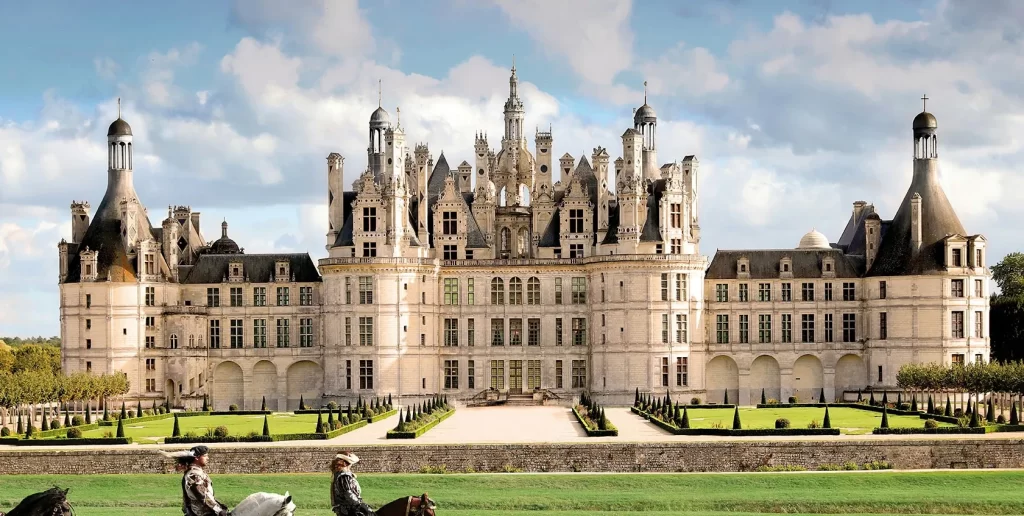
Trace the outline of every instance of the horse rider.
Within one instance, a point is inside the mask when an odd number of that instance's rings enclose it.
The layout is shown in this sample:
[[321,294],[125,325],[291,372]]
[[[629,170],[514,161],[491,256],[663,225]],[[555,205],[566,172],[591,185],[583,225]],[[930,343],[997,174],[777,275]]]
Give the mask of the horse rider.
[[198,445],[189,450],[163,455],[177,459],[176,470],[185,472],[182,479],[183,510],[184,516],[228,516],[230,513],[226,505],[218,501],[215,497],[211,479],[204,469],[208,461],[209,447]]
[[333,476],[331,490],[331,501],[332,509],[337,516],[375,516],[375,512],[361,499],[361,488],[351,467],[361,459],[349,450],[335,456],[331,465]]

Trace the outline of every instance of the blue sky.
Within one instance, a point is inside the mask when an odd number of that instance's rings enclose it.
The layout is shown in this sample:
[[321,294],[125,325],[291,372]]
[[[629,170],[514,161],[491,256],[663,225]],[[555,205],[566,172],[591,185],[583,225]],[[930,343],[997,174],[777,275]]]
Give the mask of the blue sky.
[[118,96],[135,133],[137,191],[158,225],[168,204],[188,204],[202,212],[206,239],[215,239],[221,218],[231,222],[231,233],[248,252],[307,251],[319,259],[326,230],[325,156],[336,151],[346,156],[346,184],[365,166],[365,124],[377,101],[377,79],[383,80],[384,105],[393,114],[399,105],[409,141],[429,143],[435,158],[442,152],[454,164],[470,158],[473,132],[486,129],[497,144],[511,55],[515,54],[530,126],[553,126],[556,152],[581,157],[599,145],[621,155],[619,139],[648,82],[650,102],[659,113],[659,158],[666,162],[696,153],[701,162],[701,251],[710,256],[716,248],[791,247],[813,226],[835,241],[855,200],[866,199],[891,218],[910,181],[910,123],[925,92],[939,123],[943,183],[967,231],[986,234],[995,257],[1014,250],[1020,239],[1022,134],[1024,103],[1019,85],[1024,81],[1024,4],[1010,0],[790,1],[725,0],[720,2],[578,0],[296,1],[251,0],[235,2],[145,2],[114,11],[79,2],[0,3],[0,193],[0,335],[56,334],[59,330],[56,243],[70,233],[68,206],[72,199],[99,203],[104,187],[104,129],[115,116]]

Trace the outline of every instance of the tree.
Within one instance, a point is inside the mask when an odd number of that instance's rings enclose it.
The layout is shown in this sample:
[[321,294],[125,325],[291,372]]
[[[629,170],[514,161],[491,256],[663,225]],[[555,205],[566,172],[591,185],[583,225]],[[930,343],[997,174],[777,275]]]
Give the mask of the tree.
[[1012,405],[1010,416],[1009,425],[1019,425],[1019,415],[1017,409],[1017,402],[1013,400]]
[[127,419],[127,414],[125,402],[123,400],[119,419]]
[[996,418],[995,417],[995,411],[993,398],[990,396],[988,400],[986,415],[986,421],[989,423],[994,423]]
[[684,405],[683,410],[682,421],[680,427],[686,429],[690,428],[690,424],[687,409]]
[[1018,252],[1008,253],[1001,261],[990,267],[992,278],[997,284],[1000,290],[1000,297],[1015,299],[1024,299],[1024,253]]
[[928,395],[927,408],[927,413],[929,414],[933,414],[935,413],[935,409],[934,402],[932,395]]
[[262,397],[261,411],[266,411],[267,409],[265,396]]
[[318,412],[318,417],[316,426],[315,433],[324,433],[324,429],[322,416],[322,412]]
[[306,408],[304,400],[304,398],[301,394],[300,396],[299,405],[299,410],[305,410]]
[[889,422],[888,418],[887,407],[883,405],[882,417],[881,424],[880,428],[889,428]]
[[172,437],[180,437],[181,433],[179,423],[179,419],[177,414],[175,414],[174,417],[174,421],[172,433]]
[[268,437],[271,435],[269,429],[268,418],[269,417],[265,415],[262,433],[263,436]]
[[124,438],[125,437],[123,424],[124,419],[122,418],[117,420],[119,421],[118,422],[116,432],[116,437],[120,438]]
[[729,404],[728,389],[725,389],[724,396],[723,404],[727,405]]
[[738,430],[742,429],[739,412],[739,408],[737,407],[736,407],[734,412],[734,416],[732,429],[734,430]]
[[822,404],[826,404],[825,392],[823,388],[823,386],[820,390],[819,399],[819,403]]
[[10,349],[4,346],[0,346],[0,373],[6,372],[8,373],[13,372],[13,369],[15,361],[15,355]]
[[762,388],[761,398],[760,402],[762,405],[766,405],[767,404],[766,393],[764,388]]
[[823,428],[829,429],[831,428],[831,424],[829,411],[827,406],[826,405],[823,423]]
[[947,398],[943,414],[946,417],[951,417],[953,416],[953,412],[951,404],[951,400],[949,396],[947,394]]
[[972,428],[976,428],[980,427],[980,422],[979,424],[978,416],[976,410],[971,412],[970,420],[969,423],[969,427]]
[[333,429],[334,425],[334,413],[333,411],[329,409],[328,412],[328,417],[327,424],[328,428]]

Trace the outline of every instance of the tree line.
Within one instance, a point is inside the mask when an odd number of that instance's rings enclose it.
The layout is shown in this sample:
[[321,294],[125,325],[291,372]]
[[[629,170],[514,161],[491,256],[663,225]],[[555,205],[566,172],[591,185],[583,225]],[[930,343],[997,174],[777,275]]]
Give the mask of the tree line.
[[990,339],[992,359],[1002,361],[1024,360],[1024,320],[1024,253],[1016,252],[1009,254],[998,263],[990,268],[993,280],[999,285],[1000,293],[992,295],[990,299]]
[[986,395],[995,399],[1001,408],[1008,407],[1007,401],[1024,397],[1024,362],[989,362],[984,363],[941,365],[937,364],[907,364],[901,367],[897,374],[897,385],[902,389],[910,391],[914,398],[922,401],[931,396],[936,404],[943,402],[938,396],[952,397],[954,402],[962,406],[973,398],[980,402]]

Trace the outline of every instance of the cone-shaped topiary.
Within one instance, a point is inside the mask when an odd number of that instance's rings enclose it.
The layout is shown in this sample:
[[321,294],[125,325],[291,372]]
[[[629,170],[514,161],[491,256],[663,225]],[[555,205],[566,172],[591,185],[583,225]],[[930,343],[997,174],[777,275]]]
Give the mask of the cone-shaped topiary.
[[912,398],[910,410],[914,412],[918,411],[917,401],[916,396],[912,396]]
[[389,408],[393,407],[392,395],[389,392],[387,399],[387,404]]
[[687,409],[684,405],[683,410],[682,420],[681,423],[680,428],[684,428],[686,429],[690,428],[690,423],[688,415]]
[[884,405],[888,405],[887,394],[887,392],[883,391],[882,404]]
[[874,396],[874,392],[873,391],[870,393],[869,404],[873,406],[876,405],[876,401]]
[[334,425],[334,414],[332,410],[328,410],[328,413],[327,426],[329,429],[333,429]]
[[820,404],[824,404],[826,403],[825,392],[823,388],[823,386],[820,390],[819,397],[819,402]]
[[766,393],[764,388],[762,388],[761,398],[760,402],[762,405],[766,405],[767,404]]
[[992,397],[989,397],[987,408],[986,416],[986,420],[989,424],[995,422],[995,411],[993,399]]
[[634,406],[639,406],[640,402],[640,397],[639,388],[637,387],[635,391],[635,395]]
[[122,404],[120,416],[120,419],[127,419],[127,413],[125,403],[123,400]]
[[85,419],[86,424],[91,424],[92,422],[90,404],[86,402]]
[[862,391],[859,388],[858,391],[856,402],[859,403],[863,401]]
[[322,416],[322,412],[318,412],[318,418],[316,426],[315,433],[323,433],[324,431],[323,421]]
[[829,410],[827,406],[826,405],[824,418],[822,427],[828,429],[832,428],[831,425]]
[[64,415],[64,422],[63,427],[67,428],[71,426],[71,422],[70,413],[69,411],[65,410]]
[[20,435],[21,434],[25,432],[25,430],[22,419],[22,415],[20,411],[19,410],[17,422],[16,433]]
[[136,417],[143,417],[144,414],[143,409],[141,403],[141,398],[137,403]]
[[729,404],[728,389],[725,389],[724,394],[724,399],[723,404],[727,405]]
[[949,396],[947,396],[947,398],[944,410],[943,415],[947,417],[952,417],[953,413],[951,405],[951,401]]
[[305,410],[306,408],[305,401],[304,403],[304,398],[301,394],[300,396],[299,405],[299,410]]
[[109,421],[110,419],[109,412],[105,402],[104,400],[103,407],[103,420],[105,421]]
[[936,413],[935,412],[935,408],[933,398],[931,395],[929,395],[927,405],[927,413],[932,414]]
[[405,412],[405,422],[410,423],[412,422],[412,412],[411,408],[407,408]]
[[1019,425],[1019,415],[1017,411],[1017,402],[1013,401],[1011,404],[1011,409],[1009,421],[1009,425]]
[[888,418],[887,407],[883,405],[882,418],[881,424],[880,428],[889,428],[889,422]]
[[899,392],[896,404],[896,405],[898,409],[901,404],[902,406],[902,392]]
[[346,414],[350,419],[353,413],[353,409],[351,401],[348,401],[347,405]]
[[179,422],[178,416],[176,413],[174,416],[174,421],[172,433],[172,437],[180,437],[181,435],[180,427]]
[[270,432],[269,427],[268,416],[266,415],[265,414],[263,427],[262,431],[262,435],[266,437],[270,437]]
[[125,436],[124,431],[123,422],[125,418],[119,418],[118,421],[116,432],[115,436],[119,438],[124,438]]
[[210,411],[209,401],[208,396],[204,394],[203,399],[202,412],[206,412]]
[[45,431],[49,430],[49,425],[47,419],[47,414],[48,410],[43,408],[42,412],[41,421],[41,431]]
[[738,407],[736,407],[734,412],[734,416],[732,429],[735,430],[740,430],[742,429]]
[[26,429],[25,436],[26,439],[30,438],[34,435],[35,429],[30,419]]
[[261,409],[261,411],[265,411],[267,410],[266,399],[264,395],[262,398]]
[[977,428],[981,426],[979,421],[977,412],[973,411],[970,418],[969,425],[970,428]]

